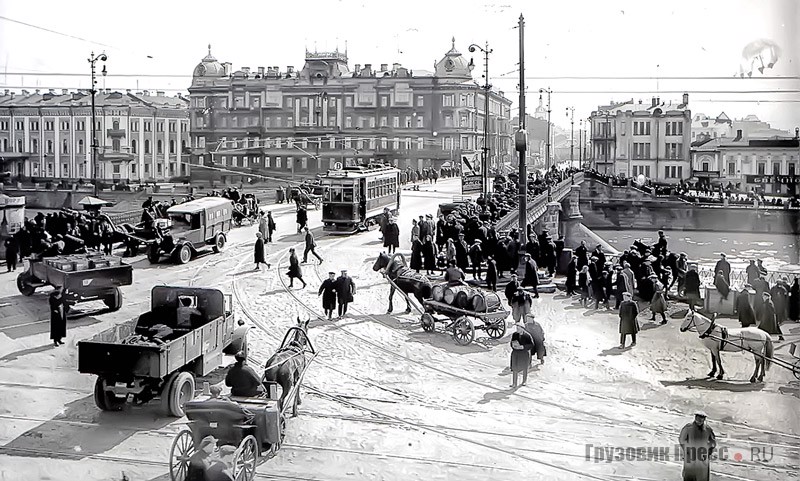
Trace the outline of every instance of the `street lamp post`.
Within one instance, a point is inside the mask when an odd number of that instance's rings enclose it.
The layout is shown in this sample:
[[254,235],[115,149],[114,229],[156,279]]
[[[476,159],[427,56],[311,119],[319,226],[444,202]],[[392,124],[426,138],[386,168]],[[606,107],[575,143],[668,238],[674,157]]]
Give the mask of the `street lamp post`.
[[567,117],[570,118],[571,129],[570,142],[570,168],[572,168],[574,164],[574,107],[567,107],[566,110]]
[[484,53],[484,73],[485,83],[483,87],[485,91],[484,122],[484,135],[482,172],[482,193],[484,197],[488,196],[488,164],[490,156],[489,141],[489,112],[491,84],[489,84],[488,65],[489,54],[493,52],[489,47],[487,41],[484,48],[472,43],[469,47],[469,51],[474,53],[477,49]]
[[582,169],[583,167],[583,119],[579,119],[579,164],[578,168]]
[[[96,63],[98,60],[103,62],[107,61],[107,56],[104,52],[97,56],[92,52],[88,60],[91,66],[91,111],[92,133],[92,156],[91,154],[92,162],[93,194],[96,198],[98,194],[97,177],[97,154],[96,125],[95,98],[97,91],[96,86],[97,82],[96,77]],[[107,73],[105,65],[103,65],[102,73],[104,77]]]
[[546,153],[545,168],[545,172],[549,171],[550,167],[551,151],[551,127],[550,123],[551,105],[551,99],[552,89],[548,88],[539,88],[540,97],[542,93],[547,93],[547,134]]

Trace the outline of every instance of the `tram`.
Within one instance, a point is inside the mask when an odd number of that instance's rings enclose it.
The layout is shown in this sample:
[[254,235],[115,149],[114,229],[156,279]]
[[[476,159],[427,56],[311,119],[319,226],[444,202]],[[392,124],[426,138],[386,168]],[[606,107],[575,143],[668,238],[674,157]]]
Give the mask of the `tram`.
[[387,208],[396,215],[399,209],[400,199],[399,170],[393,167],[377,164],[371,164],[367,166],[347,166],[340,170],[330,170],[321,180],[323,188],[322,211],[323,231],[335,234],[349,234],[368,229]]

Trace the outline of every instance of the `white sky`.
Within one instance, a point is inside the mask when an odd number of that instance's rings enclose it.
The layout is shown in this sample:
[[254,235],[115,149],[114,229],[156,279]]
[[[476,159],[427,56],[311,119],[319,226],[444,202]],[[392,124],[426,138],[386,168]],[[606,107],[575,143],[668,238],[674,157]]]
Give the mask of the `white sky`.
[[[505,0],[487,4],[486,0],[405,0],[401,2],[349,0],[276,1],[160,1],[110,2],[106,0],[0,0],[0,16],[88,40],[82,41],[0,19],[0,83],[8,88],[89,88],[88,53],[106,50],[108,74],[175,74],[179,78],[106,77],[105,87],[115,89],[187,89],[193,68],[206,53],[207,43],[220,61],[232,61],[235,70],[243,66],[303,66],[304,48],[323,50],[347,46],[351,65],[399,62],[412,69],[430,70],[450,47],[450,38],[456,36],[456,47],[468,57],[468,44],[489,42],[494,51],[490,59],[491,82],[517,104],[518,16],[525,14],[526,77],[559,77],[558,79],[526,79],[528,113],[538,105],[538,87],[552,87],[552,121],[568,128],[564,107],[576,106],[576,122],[600,104],[632,98],[647,101],[659,87],[661,99],[679,99],[682,91],[689,91],[691,111],[715,115],[724,110],[729,116],[739,118],[752,112],[777,127],[793,131],[800,123],[800,0],[560,0],[552,2]],[[782,47],[782,56],[774,68],[744,79],[735,78],[744,45],[761,38],[773,40]],[[629,80],[563,79],[570,76],[725,77],[717,80]],[[86,76],[62,77],[42,76],[38,72],[79,73]],[[482,55],[475,55],[477,81],[482,70]],[[591,91],[600,93],[565,93],[569,91]],[[736,91],[764,91],[768,93],[740,93]],[[790,78],[769,80],[763,76]]]

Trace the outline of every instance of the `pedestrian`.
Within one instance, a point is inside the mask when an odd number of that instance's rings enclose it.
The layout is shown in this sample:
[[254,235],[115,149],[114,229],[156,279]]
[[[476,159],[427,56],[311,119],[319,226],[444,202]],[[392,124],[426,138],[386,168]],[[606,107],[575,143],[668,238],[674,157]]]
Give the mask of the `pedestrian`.
[[338,314],[339,318],[346,317],[348,304],[354,300],[354,295],[356,291],[356,287],[354,282],[351,277],[349,277],[346,270],[342,270],[340,275],[335,282],[335,286],[337,294],[338,306]]
[[452,261],[448,261],[448,265],[445,271],[444,275],[444,279],[448,284],[448,286],[456,286],[465,285],[465,274],[460,268],[456,266],[455,262],[451,260]]
[[601,302],[605,308],[609,308],[609,302],[606,296],[606,278],[607,274],[605,271],[601,271],[597,278],[591,279],[591,284],[592,294],[595,301],[594,308],[596,310],[598,309]]
[[263,236],[261,232],[256,232],[256,240],[254,248],[254,253],[255,271],[260,270],[260,264],[266,264],[268,269],[272,266],[266,261],[265,256],[265,244]]
[[469,261],[468,253],[469,249],[465,239],[465,235],[462,233],[458,233],[458,240],[454,242],[456,253],[456,264],[462,271],[466,271],[468,267]]
[[436,245],[432,241],[432,237],[429,235],[425,237],[424,242],[422,246],[422,251],[424,263],[424,268],[427,274],[433,274],[433,272],[436,268],[437,260],[437,249]]
[[527,381],[527,375],[530,364],[531,351],[533,347],[533,341],[530,335],[526,332],[524,324],[521,322],[515,323],[516,331],[512,336],[510,344],[512,349],[511,356],[511,368],[513,380],[511,387],[518,388],[518,375],[522,372],[522,385],[525,385]]
[[656,322],[656,314],[660,314],[662,318],[661,324],[663,325],[667,323],[665,313],[668,307],[664,291],[664,286],[657,278],[656,274],[651,274],[649,278],[652,282],[653,286],[653,296],[650,303],[650,308],[652,315],[651,322]]
[[322,295],[322,304],[324,312],[328,317],[329,321],[332,317],[332,313],[336,307],[337,294],[336,292],[335,281],[336,279],[335,272],[329,272],[328,275],[329,275],[328,279],[324,280],[320,286],[318,295]]
[[589,265],[583,265],[578,276],[578,288],[580,292],[580,300],[581,306],[586,307],[588,302],[590,298],[590,282]]
[[482,272],[482,268],[481,268],[483,256],[481,245],[482,241],[480,239],[476,239],[473,244],[470,248],[468,253],[472,267],[473,272],[472,273],[473,279],[481,279]]
[[268,225],[268,221],[266,215],[262,212],[259,216],[258,232],[260,232],[263,238],[268,242],[269,240]]
[[289,276],[290,282],[289,288],[293,288],[293,283],[295,278],[302,282],[304,288],[306,287],[307,283],[303,280],[301,267],[294,248],[290,248],[289,267],[287,274]]
[[391,217],[388,222],[384,230],[383,243],[387,250],[390,255],[396,252],[396,248],[399,247],[399,228],[394,217]]
[[726,258],[726,254],[721,252],[720,256],[720,260],[715,264],[714,273],[719,273],[721,270],[724,278],[728,285],[730,285],[730,279],[731,267]]
[[412,241],[410,263],[409,267],[414,270],[418,273],[423,267],[423,244],[419,238],[414,238]]
[[391,214],[389,207],[385,207],[383,212],[378,219],[380,228],[381,236],[380,240],[383,241],[385,234],[386,226],[388,225]]
[[272,215],[271,211],[267,211],[267,242],[273,242],[273,234],[276,230],[276,224]]
[[784,340],[783,335],[780,327],[776,319],[775,306],[769,292],[764,292],[762,295],[762,303],[757,313],[758,328],[766,332],[771,335],[779,334],[779,340]]
[[512,312],[512,317],[515,322],[520,322],[524,319],[526,315],[530,313],[532,308],[532,298],[523,288],[519,288],[512,297],[510,304]]
[[567,273],[565,287],[567,296],[573,296],[577,287],[578,265],[578,257],[575,255],[573,255],[567,267]]
[[624,349],[627,334],[631,336],[631,347],[636,346],[636,335],[640,329],[637,317],[639,313],[638,304],[632,300],[632,294],[626,291],[622,293],[622,301],[619,308],[619,317],[620,349]]
[[547,354],[545,343],[545,336],[542,325],[537,322],[533,313],[528,313],[525,319],[525,329],[530,336],[533,342],[532,355],[535,353],[537,358],[540,362],[540,364],[544,364],[545,362],[544,358]]
[[56,347],[64,344],[63,339],[66,335],[66,301],[62,287],[58,286],[49,296],[50,320],[50,338]]
[[4,241],[6,260],[7,268],[7,272],[11,272],[16,270],[18,260],[19,256],[19,247],[17,241],[15,237],[12,236]]
[[721,296],[720,303],[724,300],[727,300],[728,296],[730,292],[730,286],[726,279],[724,272],[722,270],[718,270],[714,282],[715,287]]
[[788,305],[789,291],[788,280],[784,277],[777,281],[775,285],[769,290],[775,307],[776,317],[776,323],[780,326],[786,321],[788,314]]
[[538,267],[535,261],[529,253],[525,253],[525,267],[524,276],[521,285],[524,287],[532,287],[534,294],[534,298],[539,298],[538,287],[539,282],[538,273]]
[[308,220],[306,207],[298,204],[297,208],[296,217],[296,222],[298,226],[297,233],[301,233],[306,226]]
[[314,237],[312,233],[308,227],[305,227],[305,247],[304,252],[303,263],[307,263],[307,257],[310,251],[318,260],[320,264],[324,261],[315,251],[317,245]]
[[504,293],[507,301],[510,306],[511,302],[518,289],[520,289],[521,285],[516,274],[511,274],[511,278],[509,282],[504,289]]
[[684,481],[708,481],[710,477],[710,461],[716,446],[715,432],[705,424],[707,416],[704,411],[696,411],[694,422],[685,425],[682,429],[679,436],[679,441],[683,454],[683,468],[682,473]]
[[411,237],[410,241],[413,243],[414,241],[419,239],[420,235],[420,227],[416,219],[412,219],[412,224]]
[[745,284],[741,292],[737,295],[736,302],[736,307],[738,318],[742,328],[748,327],[756,324],[756,319],[754,310],[749,301],[749,294],[748,290],[752,287],[748,284]]
[[686,273],[685,282],[685,294],[687,302],[691,311],[694,312],[696,306],[701,304],[701,296],[700,292],[701,284],[700,277],[695,265],[692,265]]
[[794,322],[800,321],[800,282],[796,276],[789,292],[789,297],[788,318]]
[[756,265],[754,260],[750,260],[748,265],[746,269],[747,283],[751,285],[753,281],[759,277],[759,270]]
[[487,288],[492,291],[496,293],[496,288],[498,276],[496,263],[493,256],[489,256],[486,261],[487,265],[486,272],[486,280]]

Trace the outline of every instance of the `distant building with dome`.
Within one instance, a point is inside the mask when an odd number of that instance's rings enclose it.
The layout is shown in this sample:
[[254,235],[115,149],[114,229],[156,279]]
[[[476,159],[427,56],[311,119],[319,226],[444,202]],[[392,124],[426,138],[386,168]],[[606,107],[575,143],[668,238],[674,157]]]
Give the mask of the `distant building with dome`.
[[[199,179],[203,171],[225,182],[239,182],[250,174],[313,175],[337,166],[380,162],[406,169],[438,168],[462,157],[480,155],[483,147],[484,91],[472,76],[472,64],[456,49],[454,38],[450,49],[433,66],[433,71],[413,70],[398,64],[355,64],[351,69],[346,51],[306,52],[303,68],[273,66],[233,70],[230,63],[220,62],[209,52],[194,69],[190,93],[191,162],[196,165],[214,166],[210,169],[192,169]],[[488,117],[490,130],[489,147],[490,165],[495,166],[512,160],[510,101],[502,92],[491,91]]]

